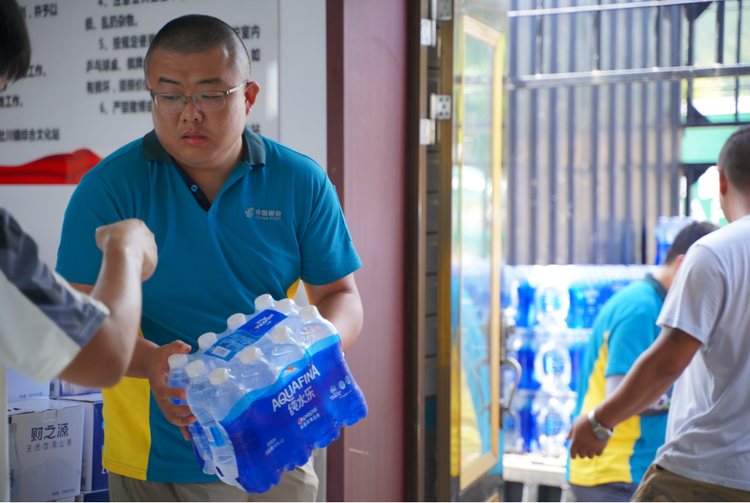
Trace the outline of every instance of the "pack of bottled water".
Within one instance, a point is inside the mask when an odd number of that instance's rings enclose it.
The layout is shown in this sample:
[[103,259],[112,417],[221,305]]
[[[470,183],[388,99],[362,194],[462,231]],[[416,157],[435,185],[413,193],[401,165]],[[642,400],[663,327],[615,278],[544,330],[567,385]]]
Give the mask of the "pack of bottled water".
[[222,481],[251,493],[265,492],[280,482],[281,473],[303,465],[309,460],[312,449],[325,447],[338,438],[341,428],[355,423],[367,415],[366,402],[346,363],[335,327],[321,316],[315,306],[299,307],[290,299],[275,300],[266,293],[255,300],[255,315],[237,314],[229,317],[227,330],[219,334],[210,332],[198,337],[199,350],[192,355],[178,354],[170,356],[169,386],[186,389],[186,403],[198,420],[189,426],[195,458],[205,473],[217,475]]
[[[514,330],[506,342],[507,353],[519,362],[521,369],[518,388],[510,410],[514,413],[504,415],[505,451],[520,453],[539,453],[552,456],[562,456],[566,453],[565,438],[569,430],[579,385],[579,369],[596,318],[604,304],[616,293],[630,283],[657,269],[653,266],[631,265],[553,265],[549,266],[505,266],[501,278],[501,302],[507,318],[514,321]],[[502,391],[507,400],[511,383],[515,381],[514,371],[504,367]]]

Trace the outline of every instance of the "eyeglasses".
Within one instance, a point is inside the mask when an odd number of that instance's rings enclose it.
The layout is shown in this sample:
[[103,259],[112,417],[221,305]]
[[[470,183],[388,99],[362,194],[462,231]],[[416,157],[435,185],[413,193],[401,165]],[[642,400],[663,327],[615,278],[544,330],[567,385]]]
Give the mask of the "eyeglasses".
[[226,91],[204,91],[196,93],[192,96],[188,96],[178,93],[154,93],[149,91],[157,108],[164,113],[179,113],[183,111],[187,103],[188,99],[192,99],[199,110],[206,112],[215,112],[223,109],[226,102],[226,96],[233,93],[249,83],[251,81],[245,81],[239,85]]

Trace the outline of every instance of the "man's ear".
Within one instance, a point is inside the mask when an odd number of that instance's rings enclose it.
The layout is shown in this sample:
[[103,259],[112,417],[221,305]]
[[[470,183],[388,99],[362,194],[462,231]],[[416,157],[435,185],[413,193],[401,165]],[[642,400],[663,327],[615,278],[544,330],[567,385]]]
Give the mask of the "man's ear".
[[722,196],[726,196],[728,188],[728,179],[723,171],[717,167],[717,170],[719,174],[719,185],[720,193]]
[[258,95],[260,91],[260,87],[258,83],[252,80],[246,87],[244,94],[245,98],[246,116],[250,113],[257,99]]
[[678,270],[681,264],[685,257],[685,254],[681,254],[676,257],[675,258],[674,262],[675,270],[676,272]]

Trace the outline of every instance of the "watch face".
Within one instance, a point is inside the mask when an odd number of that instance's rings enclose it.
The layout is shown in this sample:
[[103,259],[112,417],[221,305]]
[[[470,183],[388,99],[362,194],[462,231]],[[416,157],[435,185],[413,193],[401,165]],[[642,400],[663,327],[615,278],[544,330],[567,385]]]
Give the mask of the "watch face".
[[608,440],[610,437],[609,433],[605,429],[600,427],[600,428],[595,429],[594,432],[597,438],[601,440]]

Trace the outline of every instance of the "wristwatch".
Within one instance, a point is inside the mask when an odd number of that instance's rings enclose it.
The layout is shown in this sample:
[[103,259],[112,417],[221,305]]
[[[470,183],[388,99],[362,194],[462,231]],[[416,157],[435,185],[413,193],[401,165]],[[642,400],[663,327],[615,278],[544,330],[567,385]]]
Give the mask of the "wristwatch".
[[607,428],[600,423],[595,417],[593,408],[588,413],[588,418],[591,425],[594,433],[596,437],[600,440],[607,440],[611,438],[613,434],[613,430]]

